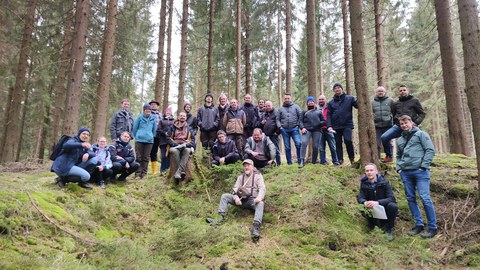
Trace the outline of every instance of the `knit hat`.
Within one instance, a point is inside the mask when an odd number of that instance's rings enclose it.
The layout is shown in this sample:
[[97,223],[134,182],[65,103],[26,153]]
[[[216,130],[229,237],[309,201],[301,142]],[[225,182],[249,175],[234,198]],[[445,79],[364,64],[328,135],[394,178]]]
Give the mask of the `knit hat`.
[[90,129],[86,128],[87,127],[83,127],[81,128],[80,128],[77,134],[77,136],[80,136],[81,133],[85,131],[87,131],[90,135],[91,133]]
[[157,106],[160,106],[160,103],[159,102],[155,100],[152,100],[148,103],[151,105],[153,103],[157,104]]
[[151,110],[151,108],[150,104],[147,104],[147,103],[143,105],[143,111],[147,110]]
[[336,88],[337,86],[341,88],[343,91],[343,88],[341,84],[339,83],[335,83],[332,88],[332,90]]
[[221,135],[226,135],[226,132],[222,130],[218,130],[217,132],[217,136],[223,134]]
[[309,101],[311,101],[315,103],[315,101],[314,97],[310,96],[309,96],[306,101],[307,105]]
[[165,110],[165,113],[170,112],[168,113],[172,113],[172,109],[169,107],[168,106]]
[[212,99],[213,102],[213,95],[211,93],[207,93],[205,96],[204,101],[206,101],[206,99],[209,95]]

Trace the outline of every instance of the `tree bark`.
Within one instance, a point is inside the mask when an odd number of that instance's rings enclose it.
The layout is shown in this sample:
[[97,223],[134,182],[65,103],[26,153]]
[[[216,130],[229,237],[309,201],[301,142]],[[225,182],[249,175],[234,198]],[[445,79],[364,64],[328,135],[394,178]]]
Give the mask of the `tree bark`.
[[177,105],[178,103],[178,108],[177,113],[183,110],[185,92],[186,78],[187,56],[187,38],[188,22],[188,18],[189,0],[183,0],[182,26],[181,27],[181,51],[180,60],[179,77],[178,100]]
[[282,104],[282,54],[283,50],[282,49],[282,39],[280,13],[281,15],[281,8],[278,9],[277,28],[278,47],[277,50],[277,62],[278,68],[277,73],[277,81],[278,79],[277,86],[277,98],[279,103],[277,104]]
[[470,110],[472,121],[472,130],[473,128],[478,173],[477,176],[478,184],[477,189],[478,193],[477,200],[477,205],[480,201],[480,121],[478,121],[480,118],[480,77],[478,76],[480,73],[480,31],[478,17],[478,5],[476,0],[458,0],[458,8],[461,30],[462,41],[464,56],[465,82],[469,108]]
[[55,96],[53,113],[52,122],[52,131],[50,137],[49,149],[53,147],[56,143],[60,136],[60,131],[62,128],[63,119],[62,115],[66,104],[65,81],[67,75],[68,69],[71,46],[72,32],[72,25],[74,13],[73,10],[73,0],[68,0],[66,3],[66,19],[64,31],[62,50],[59,67],[57,80],[55,86]]
[[315,0],[306,0],[307,20],[307,51],[308,73],[308,95],[311,96],[316,97],[317,82],[316,47],[316,38],[315,15]]
[[[292,40],[291,42],[292,36],[292,23],[291,12],[292,14],[290,0],[286,0],[286,11],[285,9],[286,17],[285,23],[286,33],[286,87],[286,91],[284,92],[291,94],[292,92]],[[281,102],[280,105],[282,104]]]
[[166,25],[166,6],[167,0],[162,0],[161,3],[160,13],[159,36],[157,55],[157,67],[155,87],[155,98],[158,102],[162,103],[162,92],[164,87],[163,83],[164,75],[164,49]]
[[[8,90],[7,101],[5,105],[5,111],[3,127],[6,127],[9,120],[8,114],[10,110],[11,106],[11,102],[13,91],[13,87],[9,87]],[[0,153],[3,153],[6,137],[6,130],[0,135],[4,135],[1,137],[0,146]],[[0,162],[2,162],[1,158],[0,156]]]
[[163,102],[162,106],[164,111],[169,105],[169,94],[171,67],[171,55],[172,35],[172,31],[173,25],[172,27],[173,10],[174,0],[170,0],[169,3],[169,14],[167,30],[167,46],[166,59],[165,80],[165,89],[163,98]]
[[119,0],[109,0],[107,16],[107,21],[105,29],[100,71],[97,92],[94,132],[95,138],[97,138],[105,135],[108,109],[109,97],[112,74],[113,56],[115,46],[117,21],[116,17],[118,10],[117,5]]
[[[29,97],[30,91],[29,87],[25,87],[25,91],[22,109],[22,114],[20,122],[19,136],[18,141],[18,146],[16,150],[15,161],[16,162],[20,161],[20,157],[23,141],[24,129],[25,125],[26,115],[27,110],[29,107]],[[28,68],[29,69],[28,76],[28,81],[32,80],[33,62],[34,62],[33,57],[30,60],[30,64]]]
[[367,79],[368,78],[365,58],[364,39],[362,16],[362,1],[350,0],[349,3],[352,40],[352,54],[354,73],[355,88],[357,89],[358,115],[358,125],[364,129],[359,133],[361,164],[365,165],[370,162],[377,163],[378,161],[378,155],[376,147],[376,135],[371,104],[368,84]]
[[34,25],[36,4],[36,0],[30,0],[29,2],[22,43],[20,51],[20,55],[17,69],[15,86],[11,96],[10,105],[8,113],[7,120],[5,127],[5,137],[2,155],[2,162],[13,162],[16,156],[16,150],[20,141],[19,134],[19,118],[20,110],[19,110],[23,95],[26,73],[30,51],[30,47]]
[[382,14],[383,6],[383,0],[374,0],[375,25],[376,49],[377,71],[377,85],[386,87],[385,75],[384,73],[385,69],[384,58],[385,58],[384,53],[384,45],[383,22]]
[[214,30],[215,4],[215,0],[210,0],[210,7],[209,28],[209,35],[208,52],[208,56],[207,77],[207,92],[211,92],[212,91],[213,77],[212,79],[213,69],[214,62],[213,64],[214,44]]
[[322,95],[324,95],[324,79],[323,72],[322,53],[322,49],[321,51],[322,43],[322,37],[321,28],[319,25],[318,32],[318,47],[320,48],[320,52],[317,59],[318,59],[318,79],[319,93]]
[[80,103],[82,86],[82,82],[86,45],[86,35],[88,23],[89,7],[89,0],[77,0],[75,16],[74,37],[71,50],[71,61],[72,69],[67,89],[67,102],[63,129],[65,134],[70,135],[74,135],[78,129],[78,122],[80,115]]
[[[245,26],[245,42],[244,40],[245,48],[245,94],[251,94],[251,78],[252,74],[251,59],[250,38],[250,31],[251,33],[250,24],[250,5],[247,4],[247,8],[244,8]],[[244,1],[248,3],[250,2]]]
[[467,132],[465,121],[463,114],[463,109],[456,68],[457,67],[457,63],[453,38],[450,9],[450,5],[449,1],[439,0],[434,0],[435,7],[437,26],[442,64],[442,70],[444,87],[446,104],[450,146],[450,152],[459,154],[470,155],[470,150],[466,132]]
[[342,17],[343,21],[344,46],[344,55],[345,77],[345,89],[347,94],[351,94],[351,88],[350,81],[351,83],[350,64],[350,47],[348,23],[348,19],[347,0],[341,0]]
[[242,5],[242,0],[237,0],[237,5],[236,10],[237,8],[236,21],[236,80],[235,95],[235,99],[239,99],[240,97],[241,83],[241,43],[242,45],[241,36],[241,27]]

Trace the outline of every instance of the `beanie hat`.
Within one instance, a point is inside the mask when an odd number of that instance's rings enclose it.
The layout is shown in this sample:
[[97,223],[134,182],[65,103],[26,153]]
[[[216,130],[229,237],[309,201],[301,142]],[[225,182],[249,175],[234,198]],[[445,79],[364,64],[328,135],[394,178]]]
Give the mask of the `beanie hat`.
[[168,106],[165,110],[165,114],[167,112],[172,113],[172,109],[169,107]]
[[217,132],[217,136],[222,134],[225,135],[226,135],[226,132],[222,130],[218,130]]
[[315,101],[314,97],[310,96],[309,96],[306,101],[307,105],[309,101],[311,101],[315,103]]
[[143,111],[147,110],[151,110],[151,108],[150,104],[147,104],[147,103],[143,105]]
[[185,103],[183,109],[184,107],[184,111],[185,109],[188,104],[191,108],[192,107],[190,103]]
[[337,86],[341,88],[343,91],[343,88],[341,84],[339,83],[335,83],[333,86],[332,90],[336,88]]
[[204,101],[206,101],[206,99],[209,95],[212,99],[213,102],[213,95],[211,93],[207,93],[205,96]]
[[85,131],[87,131],[90,135],[91,133],[90,129],[86,128],[87,127],[83,127],[81,128],[80,128],[77,134],[77,136],[80,136],[81,133]]

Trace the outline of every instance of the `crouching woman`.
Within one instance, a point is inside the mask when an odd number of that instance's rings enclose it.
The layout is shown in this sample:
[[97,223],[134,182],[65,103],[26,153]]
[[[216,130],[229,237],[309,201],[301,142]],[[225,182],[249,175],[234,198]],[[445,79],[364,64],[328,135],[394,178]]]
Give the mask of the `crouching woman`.
[[139,163],[135,161],[135,157],[134,150],[130,144],[130,137],[129,132],[124,131],[116,141],[109,147],[109,151],[111,156],[113,173],[110,178],[111,182],[115,182],[115,175],[120,174],[118,181],[125,181],[128,176],[135,172],[139,169],[140,165]]

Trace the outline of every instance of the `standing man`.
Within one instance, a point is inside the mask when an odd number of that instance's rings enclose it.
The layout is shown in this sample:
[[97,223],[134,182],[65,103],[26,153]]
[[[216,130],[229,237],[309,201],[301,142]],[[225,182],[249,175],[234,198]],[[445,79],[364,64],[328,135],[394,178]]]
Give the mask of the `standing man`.
[[326,157],[326,143],[328,143],[330,150],[333,165],[339,165],[338,159],[336,151],[335,140],[333,132],[330,132],[327,127],[328,118],[327,97],[321,94],[318,98],[318,108],[322,113],[326,122],[322,127],[321,133],[320,146],[319,145],[320,151],[320,164],[324,165],[328,164]]
[[[154,138],[152,149],[150,153],[151,166],[152,170],[152,174],[156,174],[159,172],[158,167],[158,152],[160,141],[160,134],[156,131]],[[154,100],[153,100],[149,102],[151,109],[151,115],[155,118],[157,127],[157,129],[160,124],[161,119],[162,121],[162,115],[158,109],[160,105],[158,101]]]
[[368,163],[365,167],[365,175],[361,180],[359,192],[357,199],[358,203],[372,209],[378,205],[383,206],[387,216],[387,220],[381,220],[366,216],[369,229],[374,229],[374,226],[384,227],[384,231],[387,235],[387,241],[391,241],[394,239],[393,232],[395,221],[398,211],[395,197],[390,184],[383,176],[379,174],[376,165],[372,163]]
[[226,131],[223,121],[224,116],[227,111],[229,106],[227,97],[226,95],[222,93],[219,97],[218,102],[219,100],[219,104],[217,108],[217,109],[219,113],[219,120],[220,118],[219,126],[219,130],[221,130]]
[[417,191],[422,202],[427,219],[428,225],[428,231],[421,234],[422,238],[431,238],[437,234],[436,216],[434,206],[430,196],[430,166],[435,154],[434,146],[428,134],[417,127],[411,117],[407,115],[397,117],[403,134],[397,139],[397,144],[396,169],[400,174],[403,184],[410,211],[417,225],[411,230],[410,235],[415,235],[421,233],[424,229],[424,225],[419,207],[417,203],[416,196]]
[[273,165],[275,161],[275,157],[276,153],[275,146],[271,140],[266,136],[265,136],[260,128],[255,128],[252,137],[249,137],[245,146],[245,154],[246,158],[252,159],[256,168],[262,168],[268,165]]
[[236,147],[243,160],[244,153],[245,143],[244,127],[246,123],[246,116],[244,111],[238,108],[238,102],[235,98],[230,101],[230,105],[223,119],[223,123],[226,128],[226,133],[229,139],[235,142]]
[[353,164],[355,156],[353,143],[352,139],[352,135],[354,127],[353,120],[353,107],[357,108],[357,102],[356,98],[343,92],[343,88],[340,83],[336,83],[333,85],[334,97],[327,103],[328,111],[327,124],[329,132],[333,132],[335,138],[337,155],[340,164],[344,164],[343,153],[343,141],[345,142],[347,153],[351,164]]
[[[266,111],[265,104],[265,100],[261,99],[258,102],[257,111],[256,109],[257,118],[258,122],[260,122],[264,117]],[[261,123],[258,123],[257,127],[258,125]]]
[[261,120],[260,125],[262,128],[265,135],[270,138],[274,145],[276,149],[276,153],[275,157],[277,166],[281,165],[280,147],[279,142],[279,134],[281,134],[280,130],[281,126],[277,125],[277,120],[276,122],[278,112],[273,106],[272,102],[268,100],[265,102],[265,106],[266,110],[264,116]]
[[301,161],[299,165],[300,168],[304,166],[306,155],[307,147],[311,137],[312,139],[312,164],[316,164],[321,136],[321,132],[322,126],[326,124],[322,111],[318,110],[316,106],[314,97],[310,96],[306,100],[307,106],[307,110],[303,111],[302,120],[304,128],[301,131]]
[[150,154],[153,146],[154,138],[156,134],[157,126],[155,117],[151,113],[151,106],[148,104],[144,104],[143,109],[143,113],[136,118],[133,125],[133,133],[135,140],[135,147],[136,161],[140,164],[140,168],[136,172],[136,177],[143,178],[147,173],[148,166],[150,158]]
[[197,114],[198,126],[201,132],[200,136],[201,144],[202,142],[202,147],[207,148],[211,148],[216,138],[216,133],[218,129],[219,125],[219,114],[217,109],[213,103],[213,96],[211,93],[207,93],[204,100],[205,101],[204,105],[199,109]]
[[120,104],[121,104],[121,109],[114,113],[110,121],[110,132],[111,142],[115,142],[117,138],[119,138],[122,132],[126,131],[130,133],[132,132],[133,122],[134,122],[133,115],[129,110],[130,108],[130,103],[128,99],[123,99]]
[[170,152],[172,158],[178,166],[178,168],[174,175],[175,180],[175,184],[178,184],[180,180],[184,177],[186,173],[185,171],[189,156],[192,152],[195,145],[195,138],[191,132],[188,125],[186,121],[186,112],[179,112],[178,119],[174,122],[171,135],[168,140],[170,147],[169,154]]
[[278,111],[277,122],[277,126],[281,126],[281,131],[284,143],[287,162],[288,165],[292,165],[291,144],[290,140],[293,139],[295,145],[297,158],[297,163],[300,164],[301,154],[300,152],[301,148],[301,142],[300,133],[299,129],[303,129],[302,115],[302,111],[298,105],[292,102],[292,95],[288,93],[284,95],[284,102],[282,107]]
[[[372,108],[374,115],[374,120],[376,133],[377,147],[379,158],[381,155],[382,143],[381,138],[382,134],[391,128],[393,124],[393,120],[392,111],[394,101],[386,95],[386,91],[383,86],[379,86],[376,90],[376,94],[374,99],[372,102]],[[393,147],[389,139],[387,146],[388,150],[384,149],[386,157],[380,161],[387,163],[392,162],[391,154],[393,151]]]
[[244,127],[244,134],[245,138],[247,138],[251,137],[253,132],[254,128],[256,128],[258,122],[257,115],[257,108],[252,102],[252,97],[249,93],[244,96],[244,105],[239,109],[243,110],[246,116],[246,123]]
[[186,103],[184,106],[184,111],[185,111],[187,116],[187,120],[186,120],[190,128],[191,133],[192,131],[192,136],[196,137],[198,126],[198,122],[197,117],[191,114],[191,111],[192,107],[190,103]]
[[404,85],[400,85],[399,89],[399,97],[398,101],[394,102],[392,109],[393,120],[395,125],[394,125],[382,134],[381,139],[386,155],[384,159],[381,160],[384,162],[391,162],[393,154],[391,150],[388,146],[391,142],[392,139],[397,138],[401,136],[402,132],[399,121],[399,117],[403,115],[408,115],[413,121],[416,126],[419,126],[424,119],[426,114],[419,100],[412,95],[409,94],[409,89]]

